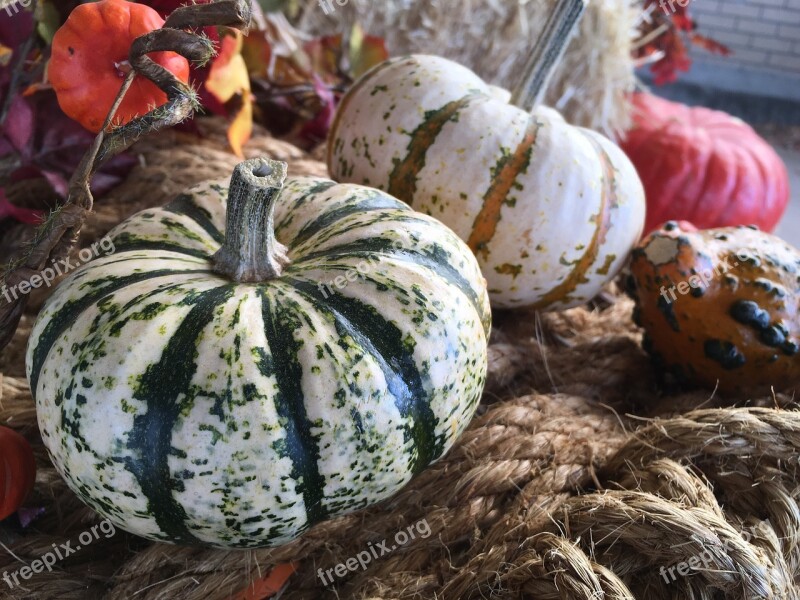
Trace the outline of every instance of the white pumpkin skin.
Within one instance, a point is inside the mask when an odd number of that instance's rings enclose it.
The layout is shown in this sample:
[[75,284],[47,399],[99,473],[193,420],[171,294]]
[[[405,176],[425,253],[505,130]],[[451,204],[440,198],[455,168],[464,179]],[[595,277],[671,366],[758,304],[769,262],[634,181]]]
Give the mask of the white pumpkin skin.
[[569,308],[590,300],[621,269],[642,233],[645,213],[644,189],[632,164],[617,146],[599,134],[569,125],[554,110],[541,106],[531,115],[508,103],[509,94],[490,86],[465,67],[437,56],[417,55],[392,59],[366,73],[343,98],[329,137],[328,166],[335,180],[362,183],[384,190],[448,224],[475,251],[487,281],[493,306],[504,308],[527,306],[548,310]]
[[[237,284],[210,271],[210,257],[218,250],[225,225],[226,184],[203,184],[164,208],[145,210],[111,231],[117,252],[84,265],[59,286],[42,310],[31,334],[27,357],[28,376],[36,401],[40,430],[53,462],[73,490],[95,509],[123,529],[154,540],[239,548],[274,546],[291,541],[315,522],[347,513],[390,496],[448,449],[468,424],[479,402],[487,368],[487,342],[490,314],[484,279],[468,247],[437,221],[376,190],[311,178],[288,179],[275,208],[276,237],[288,247],[291,263],[277,279],[255,284]],[[355,271],[342,288],[321,286]]]

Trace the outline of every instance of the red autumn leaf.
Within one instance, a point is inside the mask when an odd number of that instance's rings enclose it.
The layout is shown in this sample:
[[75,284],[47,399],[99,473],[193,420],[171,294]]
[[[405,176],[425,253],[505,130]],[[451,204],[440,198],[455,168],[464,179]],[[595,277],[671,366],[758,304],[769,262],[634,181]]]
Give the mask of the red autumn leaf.
[[311,61],[298,37],[297,33],[282,15],[265,14],[260,28],[251,30],[245,39],[242,52],[252,77],[263,79],[271,86],[286,87],[302,85],[309,82],[313,71]]
[[326,138],[338,100],[352,81],[371,68],[387,59],[388,55],[383,39],[365,34],[357,23],[345,39],[341,34],[306,40],[281,15],[265,14],[257,21],[259,28],[250,32],[244,43],[243,54],[253,80],[259,118],[273,133],[306,147],[316,145]]
[[41,223],[44,217],[44,212],[40,211],[21,208],[14,205],[6,198],[4,191],[0,188],[0,221],[10,217],[22,223],[31,224],[37,224]]
[[732,54],[731,50],[726,46],[714,40],[698,34],[692,34],[691,39],[692,43],[699,46],[712,53],[718,54],[726,56]]
[[0,10],[0,44],[10,48],[16,48],[29,38],[33,30],[34,25],[33,12],[22,7],[17,3],[18,12],[13,12],[13,7],[9,6],[7,10]]
[[[13,182],[43,176],[60,196],[66,197],[69,178],[77,167],[81,159],[96,137],[64,114],[60,109],[52,91],[45,91],[28,97],[18,96],[12,102],[7,116],[0,129],[0,158],[10,159],[14,154],[18,165],[8,176]],[[98,197],[122,181],[129,171],[136,163],[136,159],[128,154],[121,154],[114,157],[101,167],[92,181],[92,192]]]
[[724,45],[696,33],[697,25],[690,15],[690,7],[672,6],[674,10],[662,8],[659,0],[645,0],[644,7],[647,18],[643,18],[639,33],[642,39],[649,39],[648,43],[635,48],[634,57],[642,61],[652,63],[650,68],[657,86],[677,80],[678,72],[690,70],[692,62],[686,44],[694,45],[718,54],[726,55],[731,53]]
[[304,49],[309,56],[314,73],[329,83],[336,83],[339,78],[337,75],[339,58],[341,51],[342,35],[332,35],[330,36],[323,36],[309,41],[304,45]]
[[314,89],[321,104],[321,108],[314,118],[304,124],[299,133],[300,137],[312,146],[319,144],[325,140],[332,124],[335,114],[337,103],[336,97],[329,87],[323,82],[321,78],[315,75],[314,78]]
[[693,30],[695,27],[694,23],[687,13],[683,12],[676,12],[672,17],[672,21],[676,28],[680,31],[684,31],[688,32]]

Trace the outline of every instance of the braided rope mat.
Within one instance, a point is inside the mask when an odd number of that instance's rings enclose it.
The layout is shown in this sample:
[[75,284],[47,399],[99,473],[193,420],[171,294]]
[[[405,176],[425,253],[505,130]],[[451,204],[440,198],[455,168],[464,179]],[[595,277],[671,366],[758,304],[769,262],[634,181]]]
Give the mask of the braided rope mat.
[[[800,597],[800,512],[796,480],[800,419],[791,395],[777,393],[762,399],[725,398],[705,392],[676,394],[665,391],[640,345],[640,333],[631,320],[632,302],[613,287],[591,306],[545,316],[522,311],[495,314],[487,389],[477,417],[452,451],[389,501],[316,527],[300,539],[276,550],[226,552],[151,543],[121,531],[93,542],[47,571],[10,590],[0,581],[0,597],[35,599],[154,599],[223,600],[233,596],[276,564],[296,559],[300,567],[282,598],[468,599],[475,598],[703,600]],[[24,349],[35,314],[27,314],[12,344],[0,354],[0,422],[23,433],[34,443],[39,469],[36,488],[27,505],[46,507],[44,515],[0,552],[0,572],[12,572],[100,522],[68,489],[50,464],[38,434],[34,407],[24,375]],[[84,233],[82,245],[90,244],[123,218],[144,207],[161,204],[196,181],[227,176],[237,159],[225,151],[223,131],[213,121],[203,141],[170,131],[137,147],[141,163],[122,186],[96,204],[96,214]],[[316,574],[425,519],[431,535],[418,538],[326,587]],[[260,133],[248,147],[248,155],[266,155],[290,162],[290,173],[325,175],[325,166],[293,147]],[[31,310],[36,311],[44,298],[33,298]]]

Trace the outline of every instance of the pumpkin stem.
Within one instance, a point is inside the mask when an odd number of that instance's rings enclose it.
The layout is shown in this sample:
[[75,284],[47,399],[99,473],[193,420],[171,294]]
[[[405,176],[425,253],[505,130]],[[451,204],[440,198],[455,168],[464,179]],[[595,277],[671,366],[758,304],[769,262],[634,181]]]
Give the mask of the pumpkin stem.
[[523,71],[524,75],[512,92],[511,104],[530,112],[540,103],[552,76],[567,46],[570,36],[586,8],[586,0],[557,0],[542,33],[530,53]]
[[261,282],[278,277],[289,262],[286,248],[275,239],[273,219],[274,204],[283,185],[287,172],[287,163],[263,158],[256,158],[242,162],[235,167],[230,184],[227,205],[227,218],[225,240],[218,252],[212,258],[213,270],[237,282]]

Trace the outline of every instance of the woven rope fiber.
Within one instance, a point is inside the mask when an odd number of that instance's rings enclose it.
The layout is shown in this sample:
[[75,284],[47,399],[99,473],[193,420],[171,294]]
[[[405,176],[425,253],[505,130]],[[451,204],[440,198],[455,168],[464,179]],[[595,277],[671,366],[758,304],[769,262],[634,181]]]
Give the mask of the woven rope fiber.
[[[368,509],[317,526],[301,538],[281,548],[257,551],[220,551],[152,543],[120,531],[96,541],[11,590],[0,580],[1,597],[33,599],[224,600],[277,564],[296,560],[300,567],[281,598],[479,599],[676,600],[800,598],[797,576],[800,565],[800,512],[796,480],[800,419],[791,395],[778,392],[767,398],[726,397],[705,391],[677,392],[661,381],[641,347],[641,333],[631,320],[632,302],[613,285],[591,305],[551,315],[522,311],[495,313],[490,350],[488,385],[477,415],[454,449],[392,498]],[[0,572],[13,572],[100,522],[100,517],[73,495],[51,465],[38,434],[34,406],[24,374],[24,347],[43,297],[35,297],[12,343],[0,355],[0,423],[23,433],[34,444],[39,470],[35,491],[25,504],[46,510],[29,528],[2,540],[8,550],[0,550]],[[225,150],[224,130],[212,120],[203,140],[169,131],[134,148],[141,162],[122,185],[100,201],[80,244],[89,245],[120,220],[145,207],[162,205],[194,182],[228,176],[237,160]],[[249,156],[264,155],[289,162],[289,174],[326,175],[323,164],[260,131],[246,149]],[[426,531],[360,569],[322,584],[318,574],[424,521]]]

